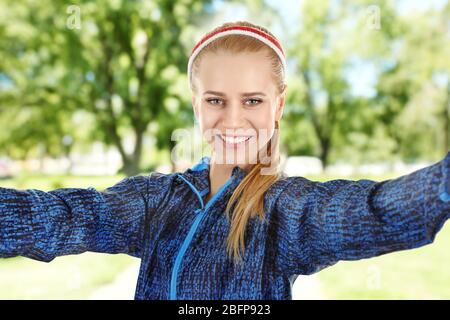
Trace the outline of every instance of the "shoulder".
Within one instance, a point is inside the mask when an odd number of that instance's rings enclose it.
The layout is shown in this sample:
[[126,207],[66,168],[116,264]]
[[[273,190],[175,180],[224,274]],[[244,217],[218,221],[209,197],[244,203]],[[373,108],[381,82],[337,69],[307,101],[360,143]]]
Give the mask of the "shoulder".
[[167,185],[172,183],[175,178],[176,180],[177,174],[178,173],[163,173],[156,171],[150,173],[147,177],[149,185],[155,187],[163,187]]
[[288,176],[284,174],[275,182],[274,182],[267,192],[267,196],[266,200],[270,208],[279,211],[278,208],[286,208],[301,204],[309,197],[313,194],[317,184],[317,182],[300,176]]
[[276,207],[290,207],[294,205],[301,205],[305,204],[308,199],[314,196],[317,187],[319,182],[310,180],[304,177],[300,176],[284,176],[280,181],[280,192],[276,202]]
[[160,204],[163,199],[169,192],[176,177],[176,173],[169,173],[167,174],[155,171],[145,175],[137,175],[125,178],[123,181],[129,185],[132,185],[136,191],[140,193],[149,203],[150,206],[155,208]]
[[175,177],[175,173],[166,174],[159,172],[155,171],[148,174],[143,174],[126,177],[116,185],[124,185],[133,186],[138,191],[143,192],[147,192],[152,188],[162,188],[167,185],[171,183],[171,182]]

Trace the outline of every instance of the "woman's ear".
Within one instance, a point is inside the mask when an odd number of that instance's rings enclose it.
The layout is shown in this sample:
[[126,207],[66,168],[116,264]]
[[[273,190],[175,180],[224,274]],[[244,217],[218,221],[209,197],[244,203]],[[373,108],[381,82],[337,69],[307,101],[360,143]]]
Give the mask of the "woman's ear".
[[196,118],[197,120],[198,118],[198,112],[197,101],[194,95],[192,97],[192,103],[194,114],[194,115]]
[[281,94],[278,96],[277,101],[276,112],[275,119],[278,121],[280,121],[283,113],[283,110],[285,105],[285,101],[287,86],[286,84]]

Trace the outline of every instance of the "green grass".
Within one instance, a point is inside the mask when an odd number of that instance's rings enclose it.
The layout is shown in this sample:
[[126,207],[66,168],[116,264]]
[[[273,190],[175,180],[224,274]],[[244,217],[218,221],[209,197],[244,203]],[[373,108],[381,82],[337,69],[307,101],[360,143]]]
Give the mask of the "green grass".
[[355,261],[342,261],[318,273],[318,277],[321,283],[324,294],[328,299],[450,299],[450,269],[449,265],[450,259],[450,226],[448,222],[437,235],[433,243],[416,249],[399,251],[372,258]]
[[101,254],[88,252],[78,255],[71,255],[58,257],[49,263],[42,262],[30,259],[19,257],[4,259],[0,259],[0,299],[87,299],[96,289],[113,281],[117,275],[129,265],[137,259],[123,254]]
[[[112,282],[119,273],[136,260],[136,258],[122,254],[105,254],[88,252],[82,254],[57,257],[49,263],[42,262],[21,257],[0,259],[0,299],[87,299],[98,288]],[[104,177],[92,176],[50,176],[38,174],[40,175],[24,175],[11,179],[0,180],[0,187],[23,189],[33,188],[46,191],[64,187],[79,187],[83,188],[91,186],[100,190],[113,185],[123,179],[122,175]]]
[[[340,261],[335,265],[325,269],[317,274],[320,281],[325,298],[330,299],[417,299],[450,299],[450,224],[448,221],[437,235],[433,243],[415,249],[399,251],[372,258],[355,261]],[[400,176],[392,173],[381,176],[373,177],[364,176],[352,177],[351,180],[370,179],[378,181]],[[340,178],[336,176],[322,176],[318,177],[307,177],[313,180],[323,181]]]
[[42,190],[46,191],[61,188],[78,187],[80,188],[93,187],[101,189],[111,186],[118,182],[125,177],[124,175],[102,176],[83,176],[61,175],[26,174],[16,176],[12,179],[6,179],[0,180],[0,186],[7,188],[25,189],[30,188]]

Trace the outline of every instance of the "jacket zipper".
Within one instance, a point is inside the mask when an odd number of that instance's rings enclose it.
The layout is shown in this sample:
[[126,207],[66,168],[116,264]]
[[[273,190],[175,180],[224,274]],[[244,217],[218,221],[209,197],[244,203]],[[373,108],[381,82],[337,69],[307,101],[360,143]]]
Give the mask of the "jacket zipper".
[[196,217],[177,255],[172,272],[170,287],[169,298],[171,300],[177,300],[177,294],[176,289],[178,272],[184,255],[187,250],[190,243],[199,225],[210,208],[217,199],[234,179],[231,176],[226,182],[219,190],[210,200],[204,208],[203,200],[200,195],[198,191],[191,183],[186,180],[180,175],[180,176],[192,189],[200,199],[201,204],[203,208],[195,209]]

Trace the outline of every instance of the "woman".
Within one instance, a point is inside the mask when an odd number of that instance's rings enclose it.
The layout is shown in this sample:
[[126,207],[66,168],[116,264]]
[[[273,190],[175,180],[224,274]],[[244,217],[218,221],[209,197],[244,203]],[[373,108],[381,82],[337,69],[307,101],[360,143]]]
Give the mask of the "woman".
[[0,257],[22,256],[48,262],[58,256],[86,252],[123,253],[142,258],[135,299],[291,299],[291,286],[298,274],[312,274],[343,260],[354,260],[373,257],[395,251],[415,248],[431,243],[450,215],[450,153],[440,162],[396,179],[377,182],[369,180],[333,180],[325,182],[311,181],[302,177],[287,177],[278,171],[278,123],[281,119],[286,91],[285,76],[286,66],[283,48],[277,39],[266,29],[246,22],[225,23],[203,37],[193,50],[189,60],[188,72],[195,115],[208,142],[213,145],[212,157],[204,157],[193,167],[181,173],[164,174],[155,172],[148,176],[129,177],[101,192],[92,189],[66,188],[45,192],[33,189],[19,190],[0,188]]

